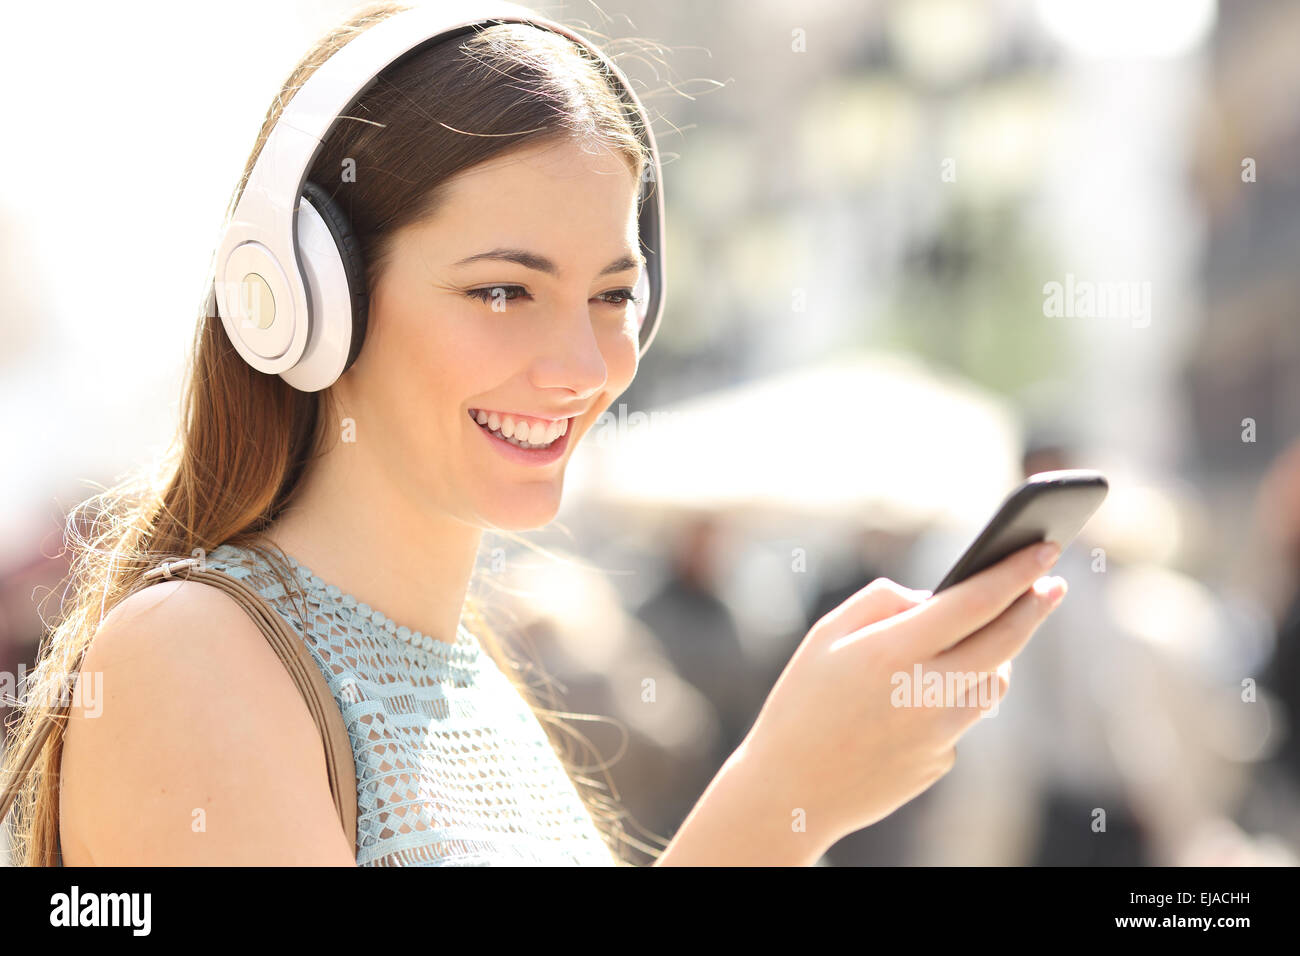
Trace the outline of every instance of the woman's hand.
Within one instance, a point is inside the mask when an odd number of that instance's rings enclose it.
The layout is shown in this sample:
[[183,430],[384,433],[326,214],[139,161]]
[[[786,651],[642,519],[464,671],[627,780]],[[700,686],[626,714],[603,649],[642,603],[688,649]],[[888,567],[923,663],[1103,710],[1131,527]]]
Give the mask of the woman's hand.
[[753,776],[781,789],[780,797],[768,804],[783,807],[791,826],[802,809],[807,830],[823,852],[844,836],[880,820],[930,786],[953,766],[956,740],[1004,695],[1009,685],[1009,663],[1066,593],[1063,579],[1041,577],[1059,555],[1059,546],[1051,543],[1027,547],[937,596],[907,589],[886,578],[877,579],[818,621],[805,637],[779,678],[735,758],[757,770]]

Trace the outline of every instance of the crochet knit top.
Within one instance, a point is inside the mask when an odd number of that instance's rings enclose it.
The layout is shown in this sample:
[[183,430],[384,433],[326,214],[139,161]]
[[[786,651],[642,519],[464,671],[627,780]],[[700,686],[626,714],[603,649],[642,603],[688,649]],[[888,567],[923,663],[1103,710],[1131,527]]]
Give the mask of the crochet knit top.
[[[260,554],[225,544],[207,555],[207,565],[252,584],[303,638],[339,706],[351,740],[357,776],[357,864],[364,866],[447,865],[617,865],[535,715],[473,634],[461,623],[454,645],[404,628],[288,558],[302,596],[288,595]],[[305,634],[297,608],[304,603],[308,613]]]

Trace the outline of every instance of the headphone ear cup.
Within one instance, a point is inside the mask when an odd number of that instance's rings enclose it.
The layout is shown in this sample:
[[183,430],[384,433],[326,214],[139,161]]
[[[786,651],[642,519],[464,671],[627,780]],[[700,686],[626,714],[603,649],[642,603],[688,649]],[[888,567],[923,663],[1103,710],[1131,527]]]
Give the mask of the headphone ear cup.
[[319,187],[309,183],[304,188],[296,213],[297,252],[308,300],[307,341],[302,354],[292,366],[279,373],[281,378],[295,389],[306,392],[316,392],[333,384],[353,362],[359,352],[366,328],[367,302],[365,280],[356,241],[352,236],[346,217]]
[[302,195],[317,212],[333,239],[348,287],[347,301],[350,305],[351,329],[347,355],[342,372],[351,367],[359,354],[367,329],[369,299],[365,267],[359,241],[353,231],[349,218],[340,206],[323,187],[309,180],[303,184]]

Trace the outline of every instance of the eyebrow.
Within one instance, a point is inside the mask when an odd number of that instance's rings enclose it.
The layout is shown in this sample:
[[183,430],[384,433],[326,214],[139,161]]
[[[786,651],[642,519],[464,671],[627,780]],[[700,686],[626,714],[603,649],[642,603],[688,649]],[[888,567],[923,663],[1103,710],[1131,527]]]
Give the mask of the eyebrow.
[[[498,248],[485,252],[479,253],[458,261],[453,265],[460,266],[481,260],[494,260],[514,262],[527,268],[553,275],[558,275],[558,269],[554,262],[543,256],[519,249]],[[624,255],[614,260],[598,274],[602,276],[638,268],[646,262],[644,256],[636,256]]]

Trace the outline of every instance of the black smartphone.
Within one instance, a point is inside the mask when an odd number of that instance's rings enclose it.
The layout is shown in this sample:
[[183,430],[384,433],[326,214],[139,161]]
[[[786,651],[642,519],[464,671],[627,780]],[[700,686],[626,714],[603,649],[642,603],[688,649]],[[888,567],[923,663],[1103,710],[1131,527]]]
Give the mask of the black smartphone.
[[1007,497],[993,517],[935,589],[936,594],[995,564],[1020,549],[1038,541],[1053,541],[1059,544],[1063,553],[1100,505],[1108,492],[1108,481],[1099,471],[1085,469],[1067,469],[1034,474]]

